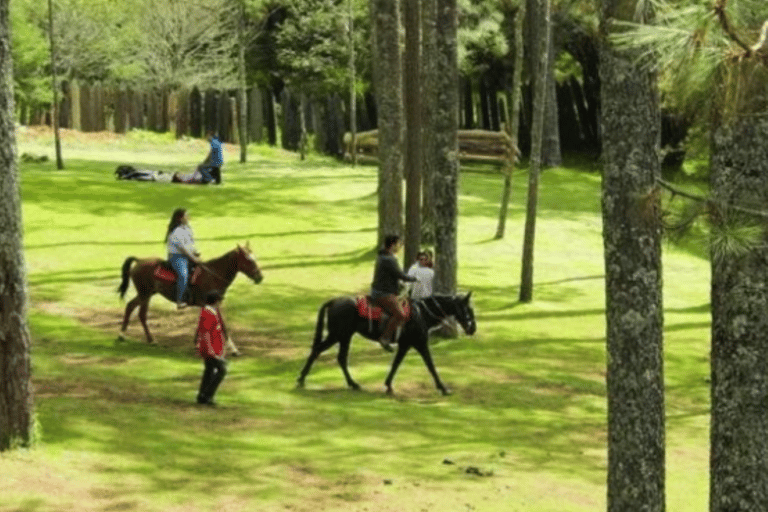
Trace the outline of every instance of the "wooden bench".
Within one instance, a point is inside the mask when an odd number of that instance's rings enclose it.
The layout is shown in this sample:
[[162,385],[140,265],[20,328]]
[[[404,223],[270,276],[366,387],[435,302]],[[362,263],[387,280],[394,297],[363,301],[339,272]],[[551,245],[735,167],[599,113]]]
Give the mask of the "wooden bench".
[[[519,150],[513,144],[509,135],[502,131],[472,130],[458,130],[459,146],[459,159],[463,162],[480,162],[503,166],[514,163],[519,155]],[[357,133],[355,151],[358,163],[378,163],[378,129]],[[351,133],[347,132],[344,136],[345,153],[344,158],[348,161],[352,160]]]

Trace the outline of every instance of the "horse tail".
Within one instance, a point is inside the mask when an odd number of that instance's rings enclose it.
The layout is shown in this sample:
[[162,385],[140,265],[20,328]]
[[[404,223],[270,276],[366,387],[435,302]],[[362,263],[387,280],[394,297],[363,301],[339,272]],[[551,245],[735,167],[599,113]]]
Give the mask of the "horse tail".
[[121,300],[124,297],[129,285],[129,280],[130,268],[134,261],[138,258],[131,256],[126,259],[122,267],[122,280],[120,285],[117,290],[119,292]]
[[329,308],[335,299],[331,299],[321,306],[318,312],[317,324],[316,325],[315,335],[313,343],[313,347],[317,347],[322,341],[322,337],[324,329],[326,313]]

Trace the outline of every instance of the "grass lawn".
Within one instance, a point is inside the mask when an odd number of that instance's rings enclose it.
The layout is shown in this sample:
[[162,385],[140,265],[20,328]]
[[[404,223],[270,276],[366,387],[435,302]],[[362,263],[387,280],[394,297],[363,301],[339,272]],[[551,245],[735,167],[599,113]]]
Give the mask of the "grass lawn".
[[[353,340],[349,367],[364,391],[347,390],[332,348],[315,363],[304,390],[295,389],[295,379],[306,358],[320,304],[331,296],[366,291],[371,280],[376,232],[376,168],[348,166],[319,156],[304,161],[274,148],[252,147],[248,164],[239,164],[237,147],[226,147],[223,186],[198,187],[172,184],[115,181],[113,171],[119,163],[164,170],[187,170],[206,155],[207,144],[135,133],[125,137],[64,133],[65,171],[56,171],[54,163],[20,164],[37,416],[40,441],[34,449],[0,455],[0,511],[121,510],[150,511],[552,511],[593,511],[605,509],[606,434],[604,293],[599,174],[583,164],[548,170],[542,174],[536,237],[534,303],[518,304],[526,174],[516,173],[505,240],[494,240],[502,179],[492,172],[462,172],[460,187],[459,288],[472,291],[479,331],[472,337],[434,341],[432,351],[438,371],[453,395],[440,397],[418,355],[408,354],[396,377],[394,398],[384,395],[383,384],[392,357],[361,337]],[[160,297],[154,297],[148,317],[157,345],[145,344],[137,318],[131,322],[128,341],[115,341],[124,306],[115,292],[125,257],[164,256],[163,238],[172,209],[188,207],[200,251],[211,259],[249,240],[266,277],[260,286],[238,276],[226,297],[223,312],[245,356],[232,360],[214,410],[193,405],[202,367],[191,346],[198,311],[178,312]],[[664,252],[665,376],[667,387],[667,507],[677,512],[706,510],[708,490],[709,265],[697,247],[669,247]],[[50,134],[27,130],[19,133],[19,153],[52,155]]]

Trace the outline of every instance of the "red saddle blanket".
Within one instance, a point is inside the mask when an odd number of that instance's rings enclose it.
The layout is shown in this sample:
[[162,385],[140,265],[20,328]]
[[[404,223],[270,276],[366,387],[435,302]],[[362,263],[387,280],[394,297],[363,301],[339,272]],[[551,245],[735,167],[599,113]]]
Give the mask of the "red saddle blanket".
[[[364,318],[371,320],[380,320],[383,312],[382,308],[373,304],[369,296],[356,296],[356,307],[359,315]],[[409,301],[403,301],[401,304],[405,313],[406,319],[410,317],[411,310]]]
[[[176,282],[176,276],[175,272],[162,264],[159,264],[155,266],[153,273],[154,277],[160,280],[171,282]],[[195,267],[193,271],[192,276],[190,280],[190,284],[194,284],[196,282],[199,275],[201,271],[200,267]]]

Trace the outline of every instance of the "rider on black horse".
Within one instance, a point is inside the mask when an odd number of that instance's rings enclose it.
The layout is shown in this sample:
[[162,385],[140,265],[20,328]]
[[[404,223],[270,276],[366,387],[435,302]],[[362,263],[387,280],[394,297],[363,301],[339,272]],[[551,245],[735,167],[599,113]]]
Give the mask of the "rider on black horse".
[[401,268],[395,255],[401,247],[400,237],[396,235],[390,235],[385,237],[383,249],[379,251],[376,262],[371,290],[371,297],[375,304],[383,308],[390,316],[379,340],[383,348],[391,351],[392,337],[397,328],[405,322],[406,315],[397,297],[400,280],[411,282],[417,281],[415,277],[405,274]]

